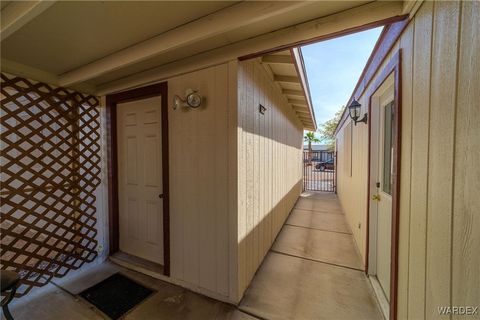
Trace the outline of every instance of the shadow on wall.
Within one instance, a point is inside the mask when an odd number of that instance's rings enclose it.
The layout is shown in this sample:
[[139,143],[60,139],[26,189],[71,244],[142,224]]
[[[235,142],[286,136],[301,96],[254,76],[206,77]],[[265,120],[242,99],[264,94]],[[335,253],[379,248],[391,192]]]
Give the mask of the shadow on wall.
[[278,200],[271,195],[264,193],[266,201],[258,201],[252,204],[252,210],[244,210],[241,217],[239,211],[239,249],[238,254],[239,286],[239,300],[243,295],[272,245],[301,194],[303,181],[300,179]]

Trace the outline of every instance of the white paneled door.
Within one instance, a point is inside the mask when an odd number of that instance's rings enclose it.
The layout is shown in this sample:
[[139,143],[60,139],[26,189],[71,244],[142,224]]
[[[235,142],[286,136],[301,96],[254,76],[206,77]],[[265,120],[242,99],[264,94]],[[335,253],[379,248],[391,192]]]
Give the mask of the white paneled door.
[[369,274],[377,280],[383,292],[382,296],[388,301],[390,296],[391,260],[392,201],[393,181],[393,159],[394,123],[395,116],[394,111],[394,97],[393,76],[390,76],[372,98],[372,113],[370,119],[372,128],[371,181],[372,183],[371,188],[370,219],[371,233],[370,242],[371,266],[369,266]]
[[119,243],[121,251],[163,265],[163,215],[162,164],[161,115],[161,96],[117,104],[117,111],[118,175],[119,203],[119,220],[120,226]]

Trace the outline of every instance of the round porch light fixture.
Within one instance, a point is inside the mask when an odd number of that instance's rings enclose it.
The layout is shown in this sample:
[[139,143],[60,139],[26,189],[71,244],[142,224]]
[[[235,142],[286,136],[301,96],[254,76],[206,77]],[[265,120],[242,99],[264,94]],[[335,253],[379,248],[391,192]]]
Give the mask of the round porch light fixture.
[[181,96],[175,95],[174,97],[173,104],[173,108],[174,110],[178,108],[179,107],[184,107],[197,108],[201,106],[203,99],[203,97],[194,90],[193,89],[190,89],[186,90],[186,97],[184,98],[179,97]]
[[348,107],[349,115],[352,120],[353,120],[355,125],[358,123],[356,122],[362,122],[366,124],[367,124],[367,120],[368,118],[367,113],[365,113],[362,119],[358,120],[360,116],[361,108],[361,104],[354,98],[353,100]]

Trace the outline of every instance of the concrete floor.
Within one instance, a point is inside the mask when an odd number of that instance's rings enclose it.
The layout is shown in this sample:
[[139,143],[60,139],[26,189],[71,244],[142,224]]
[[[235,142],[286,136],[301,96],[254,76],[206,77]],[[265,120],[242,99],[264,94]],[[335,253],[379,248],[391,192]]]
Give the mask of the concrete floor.
[[257,318],[240,311],[231,305],[211,299],[175,285],[121,267],[110,262],[105,262],[99,265],[93,266],[75,275],[56,280],[41,288],[35,288],[27,295],[19,299],[14,299],[10,306],[10,310],[15,320],[84,320],[109,319],[107,316],[81,298],[77,294],[117,272],[123,274],[141,284],[152,289],[156,292],[127,313],[122,319],[129,320],[147,320],[151,319],[188,320],[206,319],[219,320],[256,320]]
[[125,315],[123,319],[129,320],[140,319],[217,319],[244,320],[267,319],[383,319],[371,286],[362,269],[362,263],[354,244],[352,236],[336,196],[331,193],[303,193],[275,242],[255,276],[238,308],[203,296],[182,288],[124,268],[110,262],[84,267],[84,271],[56,280],[44,287],[34,289],[26,296],[12,302],[10,309],[16,320],[31,319],[41,320],[54,319],[63,320],[108,319],[105,315],[78,296],[79,293],[115,273],[119,272],[144,285],[157,291]]
[[332,193],[304,193],[297,203],[249,287],[240,305],[240,309],[265,319],[356,319],[379,320],[383,318],[372,288],[363,270],[363,265],[336,195]]

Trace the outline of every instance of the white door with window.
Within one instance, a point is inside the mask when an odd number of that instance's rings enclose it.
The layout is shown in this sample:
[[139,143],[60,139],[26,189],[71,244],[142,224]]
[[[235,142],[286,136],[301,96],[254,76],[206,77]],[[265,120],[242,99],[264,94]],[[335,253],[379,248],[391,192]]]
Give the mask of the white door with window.
[[372,133],[371,176],[370,225],[372,227],[370,237],[370,255],[372,264],[369,268],[369,273],[380,287],[384,298],[388,302],[390,297],[391,255],[392,208],[393,168],[393,127],[395,114],[394,99],[393,79],[389,79],[379,90],[372,100]]
[[119,219],[120,228],[119,239],[120,251],[163,265],[163,223],[162,156],[161,123],[161,96],[117,104],[117,128],[118,162]]

